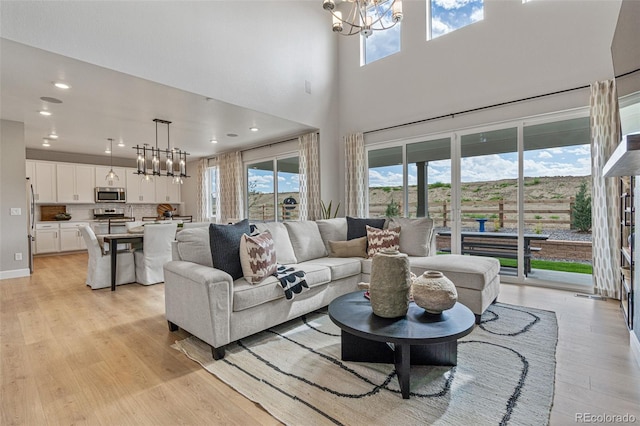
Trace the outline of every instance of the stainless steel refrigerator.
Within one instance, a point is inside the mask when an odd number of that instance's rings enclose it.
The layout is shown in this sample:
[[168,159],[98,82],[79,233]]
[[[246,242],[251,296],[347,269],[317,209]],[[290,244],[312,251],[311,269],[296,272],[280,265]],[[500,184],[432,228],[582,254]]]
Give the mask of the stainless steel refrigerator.
[[30,178],[28,177],[26,178],[27,200],[27,227],[28,249],[28,256],[30,273],[32,274],[34,269],[33,268],[34,240],[35,242],[35,197],[33,185]]

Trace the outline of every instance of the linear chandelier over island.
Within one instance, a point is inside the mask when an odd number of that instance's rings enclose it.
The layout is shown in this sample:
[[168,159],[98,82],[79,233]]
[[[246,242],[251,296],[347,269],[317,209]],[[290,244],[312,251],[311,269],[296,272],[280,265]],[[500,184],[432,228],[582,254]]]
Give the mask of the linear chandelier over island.
[[[152,176],[163,176],[172,177],[172,183],[177,184],[183,184],[183,178],[189,177],[186,170],[186,161],[188,153],[175,147],[171,150],[170,143],[169,126],[172,122],[165,120],[154,118],[156,130],[155,141],[156,139],[155,147],[150,147],[145,143],[141,148],[138,144],[134,148],[137,154],[135,174],[142,175],[143,179],[148,181],[152,180]],[[158,149],[158,124],[167,124],[167,150]],[[150,151],[151,173],[147,167],[147,152]],[[164,156],[165,169],[163,174],[161,170],[161,166],[162,156]]]

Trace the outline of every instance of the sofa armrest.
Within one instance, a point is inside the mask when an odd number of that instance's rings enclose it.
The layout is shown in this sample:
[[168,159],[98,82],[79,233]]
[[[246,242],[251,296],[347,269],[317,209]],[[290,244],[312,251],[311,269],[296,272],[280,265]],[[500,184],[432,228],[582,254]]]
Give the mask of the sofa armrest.
[[214,347],[219,348],[230,342],[230,318],[233,301],[233,281],[231,276],[224,271],[190,262],[182,261],[172,261],[164,264],[165,292],[165,307],[167,320],[194,335]]

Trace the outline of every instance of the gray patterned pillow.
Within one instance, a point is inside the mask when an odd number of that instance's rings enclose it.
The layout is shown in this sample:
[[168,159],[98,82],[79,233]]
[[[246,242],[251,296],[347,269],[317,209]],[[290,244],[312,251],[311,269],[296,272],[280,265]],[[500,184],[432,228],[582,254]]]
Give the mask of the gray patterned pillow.
[[240,242],[242,235],[250,233],[249,220],[245,219],[232,225],[211,224],[209,230],[209,235],[213,266],[231,275],[234,280],[241,278],[243,274],[239,256]]

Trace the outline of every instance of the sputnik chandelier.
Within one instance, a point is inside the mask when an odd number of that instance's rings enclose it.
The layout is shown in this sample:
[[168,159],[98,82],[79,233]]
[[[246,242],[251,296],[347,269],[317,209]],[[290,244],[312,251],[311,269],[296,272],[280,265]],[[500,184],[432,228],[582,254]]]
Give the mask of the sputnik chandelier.
[[[142,146],[136,145],[135,149],[137,154],[136,165],[136,174],[142,175],[144,180],[150,181],[153,176],[163,176],[172,177],[172,183],[179,184],[184,183],[183,178],[189,177],[186,170],[187,152],[179,149],[175,147],[171,150],[170,141],[169,126],[172,122],[155,118],[154,120],[156,129],[155,138],[155,149],[153,146],[149,148],[147,143]],[[158,149],[158,124],[166,124],[167,128],[167,150]],[[148,162],[147,157],[147,152],[150,152],[150,173],[147,167]],[[161,162],[164,162],[165,167],[163,175],[161,168]],[[164,155],[164,161],[161,159]]]
[[343,35],[350,35],[361,34],[368,38],[375,31],[386,30],[391,28],[401,21],[403,17],[401,0],[346,0],[342,2],[351,5],[344,19],[342,11],[336,9],[336,4],[334,0],[323,0],[323,8],[331,13],[333,18],[333,31]]

